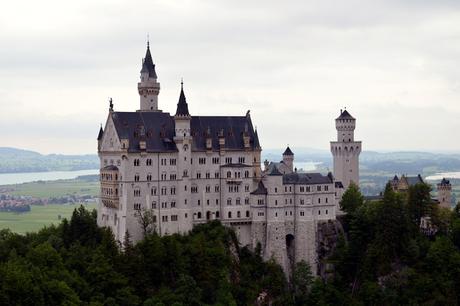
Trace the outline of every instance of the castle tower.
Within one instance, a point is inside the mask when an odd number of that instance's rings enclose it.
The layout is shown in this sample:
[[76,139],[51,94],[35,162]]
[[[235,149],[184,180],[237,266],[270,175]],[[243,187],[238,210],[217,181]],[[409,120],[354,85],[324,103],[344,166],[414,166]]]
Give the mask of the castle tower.
[[437,184],[437,197],[441,207],[443,207],[451,209],[452,191],[452,186],[448,180],[444,178],[443,178],[441,182]]
[[[190,190],[191,166],[192,145],[191,128],[191,117],[189,113],[188,108],[183,88],[183,82],[181,82],[181,90],[176,112],[174,117],[175,125],[175,132],[174,141],[177,147],[178,151],[177,168],[178,176],[182,178],[179,182],[178,189],[182,191],[177,195],[179,196],[178,203],[178,208],[184,211],[181,217],[182,228],[183,232],[191,231],[193,225],[192,220],[193,220],[192,216],[191,203],[187,203],[191,198]],[[182,217],[187,215],[191,216],[188,218],[182,218]]]
[[157,76],[155,70],[155,65],[153,62],[152,57],[150,52],[149,43],[147,43],[147,49],[145,57],[143,60],[140,79],[140,81],[138,84],[138,90],[140,97],[140,111],[158,111],[158,97],[160,89],[160,83],[157,82]]
[[347,110],[341,111],[340,116],[335,120],[337,132],[337,141],[331,141],[331,151],[333,158],[334,175],[336,180],[342,182],[345,191],[352,182],[359,185],[359,156],[361,152],[361,141],[354,141],[354,133],[356,122],[355,118],[352,117]]
[[291,173],[293,170],[294,154],[288,146],[284,152],[282,156],[283,158],[283,163],[287,166]]

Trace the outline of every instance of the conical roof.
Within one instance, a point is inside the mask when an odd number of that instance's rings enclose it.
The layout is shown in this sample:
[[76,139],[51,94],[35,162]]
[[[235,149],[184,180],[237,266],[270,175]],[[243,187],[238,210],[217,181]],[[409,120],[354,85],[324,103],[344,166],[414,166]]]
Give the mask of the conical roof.
[[336,119],[354,119],[356,118],[352,117],[350,113],[346,110],[342,111],[341,109],[341,113],[340,116]]
[[157,79],[157,77],[155,69],[155,65],[152,58],[149,46],[149,44],[147,44],[147,49],[145,57],[143,61],[141,72],[142,73],[148,72],[149,76],[149,78],[156,79]]
[[190,116],[188,108],[188,104],[187,104],[183,88],[183,82],[181,82],[181,90],[179,100],[177,105],[176,116]]
[[98,135],[97,140],[101,140],[103,136],[103,130],[101,125]]
[[284,156],[293,156],[294,154],[289,147],[289,145],[284,152],[283,155]]

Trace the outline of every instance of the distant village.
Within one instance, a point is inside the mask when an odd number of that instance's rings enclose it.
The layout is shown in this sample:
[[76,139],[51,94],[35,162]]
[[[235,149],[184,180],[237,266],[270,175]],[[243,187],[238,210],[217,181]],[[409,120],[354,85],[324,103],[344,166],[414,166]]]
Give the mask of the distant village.
[[4,188],[0,188],[0,212],[13,212],[22,213],[30,211],[32,205],[39,205],[41,206],[51,204],[62,204],[89,203],[95,203],[97,200],[97,198],[90,195],[67,195],[59,197],[42,198],[38,197],[26,196],[19,196],[9,194],[15,190],[12,188],[2,187]]

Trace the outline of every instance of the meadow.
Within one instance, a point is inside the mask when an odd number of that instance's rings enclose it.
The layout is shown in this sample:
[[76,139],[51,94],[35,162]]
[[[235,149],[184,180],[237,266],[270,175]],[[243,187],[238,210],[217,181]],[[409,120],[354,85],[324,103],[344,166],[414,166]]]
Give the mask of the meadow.
[[[5,212],[0,212],[0,229],[8,228],[12,231],[18,233],[23,234],[36,231],[46,226],[53,224],[57,225],[65,218],[69,219],[72,214],[73,210],[82,204],[69,204],[64,205],[54,204],[48,204],[50,205],[42,206],[32,205],[30,212],[23,213]],[[83,204],[88,210],[96,209],[96,203],[92,203],[90,204]]]
[[42,198],[59,197],[70,195],[86,195],[97,196],[99,191],[99,182],[95,181],[79,179],[72,180],[41,181],[5,186],[0,186],[1,187],[13,189],[7,193],[12,195],[23,196],[29,196]]

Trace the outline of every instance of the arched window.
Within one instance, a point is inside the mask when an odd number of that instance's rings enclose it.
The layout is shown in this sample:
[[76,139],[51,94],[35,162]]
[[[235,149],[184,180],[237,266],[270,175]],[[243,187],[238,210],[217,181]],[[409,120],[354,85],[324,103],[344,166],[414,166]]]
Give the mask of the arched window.
[[239,211],[237,211],[237,217],[240,218],[241,216],[241,212]]
[[231,219],[232,217],[232,213],[230,210],[228,213],[228,218]]
[[248,217],[250,217],[250,212],[248,211],[246,211],[246,217],[250,218]]
[[201,212],[198,212],[197,214],[197,218],[200,219],[201,219],[202,215],[201,216]]
[[227,173],[227,178],[231,178],[231,173],[229,170]]

